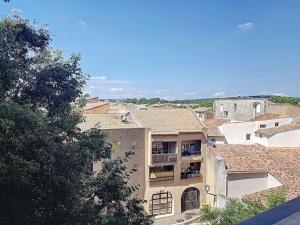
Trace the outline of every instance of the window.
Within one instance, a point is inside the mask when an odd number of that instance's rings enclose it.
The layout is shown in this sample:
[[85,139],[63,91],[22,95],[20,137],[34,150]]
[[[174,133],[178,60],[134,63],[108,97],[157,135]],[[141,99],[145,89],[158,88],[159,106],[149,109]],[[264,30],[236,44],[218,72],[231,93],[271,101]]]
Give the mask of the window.
[[220,112],[223,112],[223,104],[221,104],[220,107]]
[[224,111],[224,118],[228,118],[228,114],[229,116],[228,112],[229,111]]
[[169,148],[169,144],[168,142],[164,142],[154,141],[152,144],[152,154],[164,154],[169,153],[171,152],[171,148]]
[[171,214],[172,212],[172,201],[173,201],[171,193],[169,192],[159,191],[161,192],[152,195],[152,198],[149,203],[149,211],[150,215],[154,215],[152,216],[158,215]]
[[261,111],[261,105],[259,104],[257,104],[255,108],[256,109],[256,113],[260,113]]
[[237,105],[238,104],[234,103],[234,112],[238,111],[237,110]]
[[275,127],[278,127],[279,126],[279,122],[275,122]]
[[251,138],[251,134],[246,134],[246,140],[250,140]]
[[260,124],[260,128],[266,128],[266,124]]

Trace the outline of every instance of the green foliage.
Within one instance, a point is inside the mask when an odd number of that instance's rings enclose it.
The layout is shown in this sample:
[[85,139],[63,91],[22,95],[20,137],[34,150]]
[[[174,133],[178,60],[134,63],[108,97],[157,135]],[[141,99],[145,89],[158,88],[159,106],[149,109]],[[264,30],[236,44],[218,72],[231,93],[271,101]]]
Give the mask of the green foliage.
[[200,222],[208,222],[212,225],[235,225],[240,223],[256,215],[257,215],[270,208],[277,206],[285,201],[285,197],[284,192],[279,191],[269,195],[267,198],[267,206],[265,206],[261,202],[250,200],[230,199],[227,203],[224,209],[215,208],[208,206],[202,208],[201,213]]
[[192,108],[205,107],[213,107],[214,100],[212,99],[208,99],[204,100],[200,100],[199,103],[196,104],[192,106]]
[[80,56],[72,55],[69,60],[64,60],[60,52],[51,52],[49,47],[50,35],[46,29],[36,29],[30,22],[17,17],[6,17],[0,21],[0,203],[0,224],[21,225],[82,225],[95,224],[99,225],[122,224],[136,225],[141,224],[152,224],[151,218],[144,213],[141,200],[135,198],[132,194],[138,187],[127,187],[129,176],[133,171],[129,171],[126,165],[132,154],[131,152],[124,156],[108,163],[103,171],[97,175],[93,175],[91,168],[92,162],[106,158],[110,155],[112,146],[107,136],[98,129],[82,131],[78,128],[78,124],[83,120],[79,111],[75,106],[82,98],[82,89],[85,83],[86,76],[81,70],[79,64]]
[[159,103],[168,103],[168,101],[163,99],[157,98],[152,98],[148,99],[144,98],[136,99],[138,98],[134,98],[132,99],[126,99],[122,102],[127,103],[140,104],[144,104],[151,105]]
[[286,201],[286,197],[284,191],[277,191],[279,192],[271,193],[271,194],[267,196],[267,205],[270,209],[271,208],[275,207],[285,202]]
[[270,101],[277,103],[288,104],[296,105],[296,104],[300,103],[300,98],[291,97],[279,96],[272,96],[271,98],[270,96]]

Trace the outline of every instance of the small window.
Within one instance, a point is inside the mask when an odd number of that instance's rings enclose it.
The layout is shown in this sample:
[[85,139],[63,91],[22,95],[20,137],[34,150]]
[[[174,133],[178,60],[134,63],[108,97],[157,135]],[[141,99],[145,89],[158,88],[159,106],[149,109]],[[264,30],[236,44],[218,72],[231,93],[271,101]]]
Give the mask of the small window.
[[278,127],[279,126],[279,122],[275,122],[275,127]]
[[266,128],[266,124],[260,124],[260,128]]
[[224,118],[228,118],[228,111],[224,111]]
[[261,106],[262,105],[258,104],[256,106],[256,113],[260,113],[261,111]]
[[251,134],[246,134],[246,140],[250,140],[251,138]]
[[220,112],[223,112],[223,104],[221,104],[220,107]]
[[234,103],[234,112],[238,111],[237,110],[237,105],[238,104]]

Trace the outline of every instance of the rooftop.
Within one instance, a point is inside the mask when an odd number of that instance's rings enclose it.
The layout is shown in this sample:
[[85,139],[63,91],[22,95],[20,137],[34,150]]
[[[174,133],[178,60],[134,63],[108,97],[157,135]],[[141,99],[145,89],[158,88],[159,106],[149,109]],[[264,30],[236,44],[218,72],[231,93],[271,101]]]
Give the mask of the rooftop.
[[285,117],[280,114],[271,113],[267,113],[265,114],[256,116],[255,118],[250,121],[262,121],[271,120],[284,118]]
[[[252,145],[217,145],[215,148],[210,146],[209,150],[212,154],[220,156],[224,158],[228,173],[245,172],[268,172],[281,182],[287,190],[287,198],[292,199],[300,195],[300,148],[267,148],[263,146],[258,144]],[[273,191],[269,189],[264,191],[251,194],[253,198],[259,198],[264,196],[268,192]]]
[[144,109],[130,108],[129,110],[140,124],[147,128],[150,128],[152,134],[163,135],[175,135],[181,133],[195,133],[202,132],[203,125],[201,121],[197,117],[191,109],[187,108],[151,108]]
[[87,130],[92,128],[107,129],[114,129],[135,128],[139,128],[143,127],[133,118],[129,116],[126,122],[122,122],[121,116],[125,114],[119,113],[99,113],[97,114],[84,114],[85,122],[79,124],[79,128],[83,130]]
[[196,112],[205,112],[214,108],[210,107],[198,107],[193,110]]
[[300,121],[296,121],[292,123],[276,127],[260,129],[255,132],[256,136],[266,137],[271,136],[275,134],[280,133],[297,129],[300,129]]
[[231,121],[227,119],[206,119],[208,120],[204,120],[204,125],[207,127],[217,127],[225,123]]

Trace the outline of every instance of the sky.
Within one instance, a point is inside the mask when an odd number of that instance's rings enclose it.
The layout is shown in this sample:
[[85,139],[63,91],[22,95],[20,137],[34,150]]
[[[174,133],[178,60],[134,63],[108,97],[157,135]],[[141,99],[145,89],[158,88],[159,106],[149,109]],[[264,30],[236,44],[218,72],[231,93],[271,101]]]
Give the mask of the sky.
[[280,0],[218,0],[110,0],[53,0],[49,1],[33,0],[11,0],[10,4],[0,3],[0,16],[11,14],[17,14],[24,18],[34,21],[39,25],[46,25],[53,36],[51,45],[52,49],[61,49],[67,59],[73,52],[82,54],[81,66],[84,72],[91,76],[84,91],[92,96],[98,96],[105,99],[109,98],[158,97],[171,100],[176,99],[187,99],[252,95],[267,95],[271,94],[293,96],[300,96],[300,0]]

